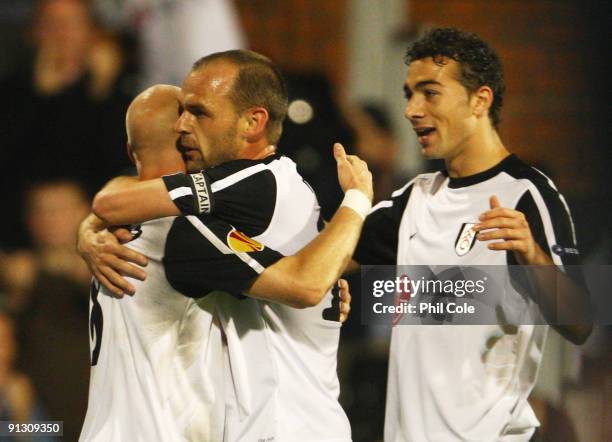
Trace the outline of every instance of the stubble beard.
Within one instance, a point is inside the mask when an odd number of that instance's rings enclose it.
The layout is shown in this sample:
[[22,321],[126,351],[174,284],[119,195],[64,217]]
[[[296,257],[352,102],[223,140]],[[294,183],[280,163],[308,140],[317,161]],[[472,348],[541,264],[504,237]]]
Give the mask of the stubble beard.
[[186,166],[187,172],[191,174],[193,173],[197,173],[206,168],[203,160],[201,159],[197,159],[199,160],[187,160],[186,162]]
[[200,149],[200,156],[195,159],[187,159],[185,162],[188,173],[197,173],[204,169],[213,167],[226,162],[239,159],[240,149],[237,139],[237,127],[231,127],[224,133],[214,139],[209,140],[210,152],[207,156]]
[[204,163],[206,163],[206,167],[212,167],[230,161],[239,159],[240,147],[237,138],[237,127],[231,127],[223,134],[211,141],[211,154],[209,159],[204,158]]

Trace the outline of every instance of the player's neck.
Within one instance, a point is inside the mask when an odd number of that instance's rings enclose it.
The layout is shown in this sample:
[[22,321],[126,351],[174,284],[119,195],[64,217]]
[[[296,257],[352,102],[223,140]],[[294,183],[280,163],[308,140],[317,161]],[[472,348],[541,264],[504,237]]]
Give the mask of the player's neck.
[[182,160],[176,159],[174,155],[172,156],[174,157],[165,159],[163,157],[159,157],[154,160],[147,160],[137,162],[138,175],[140,180],[148,180],[158,178],[164,175],[168,175],[181,172],[186,173],[185,165]]
[[487,170],[495,166],[510,154],[503,144],[497,132],[491,128],[486,130],[478,131],[465,141],[461,147],[457,149],[457,154],[451,158],[445,160],[447,170],[450,177],[461,177],[470,176]]
[[251,144],[245,147],[241,154],[241,158],[243,159],[260,160],[265,158],[276,153],[276,146],[268,143],[267,140],[262,139],[260,142]]
[[138,176],[140,180],[148,180],[152,179],[159,178],[165,175],[169,175],[177,173],[186,173],[184,164],[182,164],[181,167],[164,167],[157,167],[145,168],[141,169]]

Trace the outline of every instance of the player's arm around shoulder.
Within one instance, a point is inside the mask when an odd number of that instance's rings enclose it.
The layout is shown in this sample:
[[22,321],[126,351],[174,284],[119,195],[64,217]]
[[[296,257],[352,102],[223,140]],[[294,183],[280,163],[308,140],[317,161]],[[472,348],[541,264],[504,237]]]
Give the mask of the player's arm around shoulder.
[[372,176],[365,162],[355,156],[347,156],[341,144],[335,144],[334,151],[340,184],[345,193],[345,198],[333,217],[320,234],[295,255],[282,258],[259,275],[248,290],[249,295],[257,298],[271,300],[300,308],[310,307],[318,304],[333,284],[338,280],[350,261],[358,240],[365,217],[370,208],[373,195],[372,184]]
[[135,289],[123,276],[127,276],[142,280],[146,278],[144,270],[139,267],[147,266],[147,257],[121,244],[121,242],[127,242],[131,240],[132,236],[126,229],[120,229],[111,234],[104,222],[94,214],[90,214],[80,223],[77,239],[77,250],[88,266],[94,277],[112,293],[119,298],[125,294],[135,294]]
[[180,215],[180,211],[172,200],[167,188],[162,178],[141,181],[136,177],[121,176],[110,181],[95,196],[92,207],[93,213],[101,219],[108,225],[115,225],[134,224],[157,218]]
[[[220,218],[233,223],[238,212],[246,219],[257,219],[261,217],[261,198],[257,198],[258,194],[266,194],[274,180],[262,172],[262,167],[254,173],[247,173],[243,179],[235,176],[245,171],[244,165],[238,166],[234,160],[212,168],[189,174],[179,172],[152,179],[143,180],[133,177],[119,177],[110,181],[94,198],[93,207],[94,213],[109,225],[133,224],[169,216],[214,214]],[[223,181],[224,177],[229,179],[213,194],[213,181]],[[260,189],[253,193],[252,189]]]

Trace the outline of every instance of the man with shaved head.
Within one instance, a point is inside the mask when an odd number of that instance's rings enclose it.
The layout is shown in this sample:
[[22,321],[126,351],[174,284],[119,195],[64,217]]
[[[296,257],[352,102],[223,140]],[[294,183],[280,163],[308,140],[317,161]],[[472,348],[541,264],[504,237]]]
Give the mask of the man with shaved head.
[[143,180],[158,177],[167,174],[185,170],[185,165],[178,151],[175,147],[177,138],[173,128],[178,112],[178,95],[180,91],[179,87],[168,85],[157,85],[146,90],[136,97],[128,108],[126,115],[126,126],[128,155],[137,168],[139,178]]
[[[218,212],[165,218],[142,223],[129,247],[95,251],[101,221],[93,215],[82,225],[81,249],[99,281],[109,288],[92,287],[92,386],[88,414],[81,440],[174,440],[172,434],[196,441],[213,440],[350,440],[350,426],[337,400],[339,386],[335,367],[340,321],[343,312],[338,291],[329,292],[355,246],[363,219],[372,197],[371,176],[361,159],[346,156],[340,145],[335,148],[340,184],[358,202],[348,200],[316,239],[319,210],[315,195],[295,171],[295,164],[279,156],[270,157],[269,136],[278,139],[283,115],[272,116],[279,121],[267,131],[268,110],[262,107],[243,111],[247,114],[236,119],[223,94],[223,79],[232,79],[244,54],[234,54],[235,58],[203,61],[213,63],[208,76],[198,77],[200,67],[194,67],[194,89],[205,83],[218,89],[206,103],[211,112],[222,112],[224,120],[209,127],[195,127],[197,106],[187,80],[180,95],[181,117],[174,127],[178,133],[197,132],[198,139],[182,135],[179,150],[188,167],[210,167],[197,175],[166,175],[163,180],[143,180],[141,188],[152,190],[162,182],[170,192],[150,205],[186,207],[198,193],[198,179],[206,174]],[[176,95],[169,111],[157,112],[174,89],[159,85],[141,94],[129,108],[127,119],[130,155],[136,160],[140,178],[152,178],[185,168],[183,162],[177,167],[176,139],[163,132],[178,114]],[[99,257],[117,251],[120,257],[143,265],[143,255],[149,258],[146,273],[132,266],[127,273],[137,277],[126,280],[135,296],[120,300],[110,297],[116,287],[100,269],[117,256]],[[146,428],[126,417],[133,405],[148,416]],[[131,179],[121,177],[108,185],[101,195],[124,198],[113,190]],[[236,194],[246,190],[234,184],[256,174],[247,200]],[[118,214],[104,218],[112,224],[143,221]],[[123,389],[136,391],[116,409],[111,406],[122,394]],[[153,429],[159,432],[162,425],[168,436],[142,437]],[[257,195],[272,199],[272,210],[259,202]],[[220,326],[227,341],[220,358]],[[227,208],[239,206],[249,210],[250,217]],[[126,305],[142,307],[133,315],[125,314]],[[192,179],[196,188],[174,185]],[[318,401],[315,409],[297,396]],[[237,140],[246,129],[248,140],[244,145]],[[255,232],[271,231],[271,235],[252,237]],[[213,410],[205,417],[200,416],[208,404]],[[261,217],[268,217],[268,224],[281,223],[267,228]],[[94,209],[103,216],[107,213],[94,203]],[[224,147],[235,153],[224,159]],[[287,257],[269,247],[280,246]],[[191,385],[196,387],[190,394],[182,391]],[[103,404],[96,395],[110,397]],[[172,402],[175,397],[188,398],[182,402]],[[112,337],[108,338],[109,311]],[[222,438],[219,434],[219,424],[224,425]],[[112,394],[103,391],[112,384]],[[239,158],[247,151],[248,161]],[[218,419],[224,410],[225,420]]]
[[[173,223],[173,217],[144,223],[133,232],[134,238],[125,250],[129,253],[141,252],[149,258],[146,281],[134,281],[140,296],[117,299],[94,279],[90,294],[91,316],[90,320],[91,374],[88,409],[80,439],[84,441],[142,441],[222,440],[224,408],[222,372],[218,369],[222,354],[220,329],[213,319],[211,299],[205,298],[200,302],[185,296],[171,287],[166,278],[162,261],[167,234]],[[146,90],[133,100],[127,112],[126,123],[129,155],[135,163],[141,180],[184,170],[185,165],[175,146],[176,138],[172,129],[178,110],[178,87],[159,85]]]

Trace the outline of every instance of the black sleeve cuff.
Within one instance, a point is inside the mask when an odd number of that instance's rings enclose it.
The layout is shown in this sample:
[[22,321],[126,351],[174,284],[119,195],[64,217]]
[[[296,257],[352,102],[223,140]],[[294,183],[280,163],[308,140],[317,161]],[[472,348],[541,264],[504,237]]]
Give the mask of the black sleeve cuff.
[[210,186],[210,179],[204,171],[198,173],[187,175],[180,173],[168,175],[162,177],[168,191],[169,196],[183,215],[196,215],[212,213],[214,205],[212,192]]

